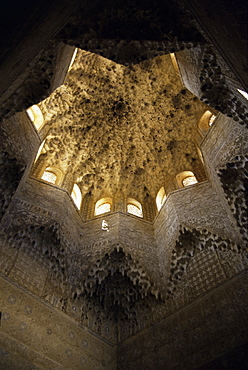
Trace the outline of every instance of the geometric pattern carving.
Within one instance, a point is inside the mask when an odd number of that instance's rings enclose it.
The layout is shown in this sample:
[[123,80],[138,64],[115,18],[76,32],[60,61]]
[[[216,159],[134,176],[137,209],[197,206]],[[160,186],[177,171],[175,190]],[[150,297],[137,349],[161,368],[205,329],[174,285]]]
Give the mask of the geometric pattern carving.
[[215,287],[224,280],[226,276],[220,263],[216,251],[207,249],[201,252],[198,250],[188,264],[187,271],[187,280],[191,290],[194,297],[204,294],[208,291]]
[[60,233],[58,224],[53,224],[47,227],[41,226],[30,226],[22,230],[12,233],[5,235],[5,238],[10,247],[20,250],[22,253],[26,253],[44,266],[49,267],[50,271],[62,282],[65,282],[66,278],[65,259],[65,254],[66,246],[64,242],[60,239]]
[[248,156],[236,156],[234,160],[226,164],[226,168],[220,169],[218,170],[218,174],[220,178],[222,186],[225,192],[225,196],[237,222],[239,228],[245,242],[247,245],[248,239],[248,217],[247,208],[248,200],[247,196],[248,182]]
[[204,230],[189,229],[181,226],[177,240],[174,249],[172,250],[171,267],[171,273],[168,286],[168,294],[172,295],[176,288],[178,281],[182,279],[182,278],[187,270],[190,285],[191,283],[194,290],[200,294],[213,287],[219,282],[225,278],[225,274],[220,266],[215,250],[224,251],[228,249],[238,253],[241,248],[232,241],[222,238],[204,229]]
[[[83,194],[88,194],[93,202],[102,197],[105,190],[113,199],[122,186],[123,196],[131,196],[146,204],[143,208],[146,220],[153,220],[149,199],[155,200],[158,189],[164,185],[167,194],[173,190],[175,175],[185,169],[192,169],[199,182],[206,179],[203,162],[194,142],[198,133],[197,122],[208,104],[237,121],[245,122],[248,112],[234,87],[231,92],[221,66],[221,58],[206,43],[197,26],[203,18],[192,20],[194,5],[187,6],[186,2],[137,2],[128,4],[92,3],[79,5],[77,0],[78,8],[70,10],[71,16],[61,14],[56,37],[47,26],[41,51],[32,47],[34,28],[29,35],[29,20],[17,38],[17,50],[12,54],[11,42],[9,56],[21,55],[4,95],[0,116],[8,117],[44,99],[53,89],[61,71],[57,62],[60,58],[59,49],[63,42],[83,49],[62,86],[47,101],[39,104],[47,122],[38,134],[45,140],[40,164],[60,167],[65,176],[61,184],[68,193],[76,181]],[[145,224],[140,218],[131,231],[124,224],[119,230],[131,244],[124,244],[132,257],[116,246],[118,242],[111,243],[99,234],[99,244],[92,242],[87,227],[94,224],[81,223],[80,215],[74,219],[68,202],[52,202],[49,193],[44,202],[44,214],[40,206],[47,191],[37,195],[39,186],[32,188],[28,180],[19,187],[17,196],[8,208],[23,174],[24,166],[17,161],[26,148],[22,145],[17,157],[15,151],[19,145],[12,137],[13,150],[3,146],[0,158],[0,198],[4,229],[1,233],[1,249],[4,253],[5,274],[23,287],[45,299],[68,314],[70,308],[83,322],[92,315],[91,330],[113,320],[115,329],[129,330],[127,336],[147,327],[142,333],[126,343],[128,348],[117,367],[124,369],[198,368],[247,340],[247,311],[244,251],[243,246],[205,230],[181,228],[173,249],[174,229],[165,221],[161,226],[159,253],[155,242],[157,229],[150,223],[144,229],[147,234],[133,238],[138,222]],[[4,303],[8,309],[3,316],[3,324],[17,322],[16,330],[11,326],[6,338],[7,350],[0,350],[1,360],[9,356],[8,349],[19,359],[12,365],[6,361],[3,368],[58,368],[77,368],[93,369],[111,366],[98,355],[107,351],[88,337],[76,342],[80,326],[65,325],[65,315],[54,325],[54,310],[50,310],[50,320],[44,320],[39,300],[24,292],[17,294],[16,284],[11,284],[13,291],[8,292]],[[244,194],[247,184],[246,157],[238,157],[219,172],[223,188],[246,244],[247,240],[247,218]],[[195,57],[193,46],[206,49],[198,59],[194,84],[199,82],[198,99],[185,89],[168,53],[185,49]],[[184,289],[195,298],[207,293],[184,308],[179,295]],[[195,206],[196,214],[191,227],[206,227],[204,208],[198,214]],[[41,348],[47,360],[54,346],[57,364],[41,362],[38,355]],[[223,65],[238,73],[223,44]],[[34,203],[26,211],[18,212],[18,196]],[[85,362],[89,348],[102,362],[89,365]],[[167,289],[169,299],[164,300],[156,286],[160,277],[161,289]],[[30,336],[34,313],[41,323],[33,329],[34,336]],[[205,30],[211,45],[211,17]],[[49,24],[49,10],[39,18]],[[52,219],[51,215],[58,205],[61,215]],[[30,152],[30,160],[39,141],[37,136]],[[30,40],[28,55],[25,64],[25,44]],[[84,206],[89,214],[92,207],[84,198]],[[70,217],[68,235],[64,236],[65,225]],[[17,333],[16,342],[10,346],[11,335]],[[221,52],[218,41],[213,34],[214,46]],[[61,341],[55,341],[57,330],[61,330]],[[170,271],[163,271],[162,266],[167,266],[171,257]],[[171,210],[168,202],[160,213]],[[66,361],[59,350],[65,346]],[[154,273],[152,281],[145,268]],[[30,297],[23,307],[24,294]],[[222,145],[222,140],[215,140],[216,147]],[[150,243],[149,248],[144,242],[147,235]],[[30,355],[30,347],[35,348],[35,354]],[[111,59],[106,62],[99,54]],[[48,186],[56,194],[56,187]],[[65,239],[70,235],[72,244]],[[26,356],[32,360],[24,363]],[[13,131],[20,133],[13,124]],[[162,279],[169,276],[169,283]],[[34,12],[29,18],[36,18]],[[230,219],[224,225],[228,228]],[[161,320],[158,325],[150,325]]]
[[248,127],[248,112],[246,107],[239,98],[238,93],[234,94],[227,84],[224,73],[223,73],[217,58],[211,47],[207,46],[204,51],[203,66],[199,79],[203,83],[201,87],[202,96],[202,100],[207,104],[211,104],[212,107],[226,115],[233,118],[235,121],[239,121],[240,124],[246,124]]
[[15,158],[11,156],[6,152],[1,151],[0,154],[0,220],[5,212],[14,194],[24,172],[25,168],[24,164]]

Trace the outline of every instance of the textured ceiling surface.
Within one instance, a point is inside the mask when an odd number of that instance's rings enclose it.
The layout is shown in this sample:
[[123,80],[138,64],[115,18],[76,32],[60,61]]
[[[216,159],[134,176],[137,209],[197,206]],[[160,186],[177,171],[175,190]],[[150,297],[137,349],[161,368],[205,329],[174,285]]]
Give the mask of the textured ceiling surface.
[[132,196],[141,201],[148,195],[155,197],[160,188],[164,183],[172,181],[179,172],[186,170],[195,172],[196,167],[202,171],[203,166],[198,154],[195,141],[199,119],[207,108],[200,100],[183,87],[178,73],[174,68],[170,54],[129,66],[124,66],[91,53],[78,50],[76,59],[66,78],[64,85],[59,88],[47,99],[40,104],[46,123],[50,127],[42,153],[47,166],[57,166],[65,173],[74,173],[74,181],[78,183],[84,193],[91,191],[95,196],[110,195],[121,189],[126,196]]
[[[29,349],[37,339],[36,354],[43,351],[47,358],[50,348],[56,348],[56,358],[68,368],[100,368],[99,366],[71,365],[76,358],[75,347],[82,351],[81,342],[72,342],[72,352],[65,337],[64,314],[58,325],[42,315],[42,304],[59,309],[77,324],[77,329],[88,328],[89,332],[113,344],[124,343],[130,336],[130,348],[119,361],[122,369],[149,368],[153,369],[198,367],[215,356],[213,345],[221,355],[227,351],[223,338],[234,348],[244,342],[246,310],[242,284],[230,282],[247,270],[247,218],[245,192],[247,185],[247,148],[243,124],[247,111],[232,80],[233,74],[201,28],[189,15],[186,2],[178,0],[112,1],[101,2],[97,0],[73,8],[70,1],[67,17],[64,13],[59,26],[43,28],[49,40],[39,51],[30,44],[33,58],[24,70],[19,66],[20,75],[2,99],[1,114],[5,119],[1,128],[0,177],[0,227],[1,271],[15,288],[23,288],[37,299],[33,312],[41,323],[42,331],[38,331],[33,316],[28,316],[25,323],[19,300],[8,291],[8,302],[18,307],[14,342],[26,342]],[[207,179],[200,151],[205,160],[209,181],[175,191],[168,196],[158,214],[154,198],[163,185],[167,195],[179,187],[175,178],[181,171],[192,171],[200,182]],[[44,116],[44,125],[37,131],[23,111],[34,104],[38,104]],[[112,197],[111,213],[94,217],[96,200]],[[54,185],[40,180],[46,167],[63,171],[60,180]],[[128,197],[137,199],[142,205],[143,219],[126,213]],[[205,110],[220,113],[210,129],[207,121],[202,132],[198,127]],[[74,205],[71,191],[76,181],[84,195],[79,212]],[[64,348],[71,355],[68,367],[58,351]],[[3,323],[8,339],[14,321],[11,310],[9,324]],[[72,46],[78,48],[75,62],[66,74],[73,51]],[[42,139],[44,143],[39,159],[32,165]],[[193,362],[196,353],[203,357],[199,366]],[[57,343],[59,326],[64,340]],[[173,57],[171,53],[176,53],[181,76]],[[74,332],[69,332],[70,341],[74,339]],[[132,356],[138,356],[139,360],[132,363]],[[56,8],[56,18],[63,14]],[[96,354],[97,344],[90,347]],[[228,299],[237,291],[237,298]],[[21,61],[13,57],[17,66]],[[30,336],[31,326],[35,336]],[[22,46],[22,58],[26,49]],[[103,360],[102,366],[109,368]]]

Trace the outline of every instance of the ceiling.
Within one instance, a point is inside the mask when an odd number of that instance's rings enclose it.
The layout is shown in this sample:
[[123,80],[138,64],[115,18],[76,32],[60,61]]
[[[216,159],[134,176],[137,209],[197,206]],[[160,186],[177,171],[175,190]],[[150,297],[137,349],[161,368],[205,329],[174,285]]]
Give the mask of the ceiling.
[[65,173],[72,173],[83,194],[90,193],[96,197],[109,196],[120,190],[127,196],[131,196],[142,202],[148,196],[155,197],[162,185],[166,187],[175,180],[176,175],[183,171],[191,171],[195,173],[205,171],[197,149],[198,123],[207,106],[183,87],[178,70],[173,62],[170,54],[154,58],[134,65],[126,66],[118,64],[95,54],[78,49],[76,58],[66,77],[64,84],[52,93],[50,97],[39,104],[45,119],[45,126],[49,128],[41,156],[48,166],[59,167]]

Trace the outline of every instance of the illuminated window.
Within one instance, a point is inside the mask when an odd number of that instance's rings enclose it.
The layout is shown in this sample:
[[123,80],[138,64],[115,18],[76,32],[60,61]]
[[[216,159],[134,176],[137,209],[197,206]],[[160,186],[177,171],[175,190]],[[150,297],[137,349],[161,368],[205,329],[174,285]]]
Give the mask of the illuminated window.
[[111,204],[109,203],[104,203],[102,204],[95,209],[95,215],[98,215],[103,214],[109,212],[110,212],[111,208]]
[[44,171],[43,175],[42,175],[41,179],[51,183],[54,184],[56,184],[57,177],[55,173],[48,171]]
[[102,198],[96,202],[95,209],[95,215],[100,215],[111,211],[112,201],[112,199],[108,197],[104,198]]
[[77,50],[78,50],[76,47],[72,56],[71,61],[69,66],[68,71],[70,71],[75,60],[77,54]]
[[199,122],[198,128],[199,126],[199,128],[203,134],[206,134],[214,122],[216,118],[216,114],[215,116],[211,111],[207,110],[202,116]]
[[47,167],[43,173],[41,177],[41,179],[52,184],[54,184],[58,185],[61,183],[63,175],[62,171],[59,168],[51,166],[52,167]]
[[180,173],[179,173],[176,177],[178,185],[181,188],[198,183],[198,182],[193,172],[189,171],[184,171]]
[[248,101],[248,93],[240,89],[237,89],[240,94],[242,94]]
[[134,215],[139,217],[143,217],[142,207],[140,203],[134,199],[130,198],[128,198],[127,207],[127,212]]
[[160,210],[166,199],[166,195],[165,192],[164,187],[161,187],[158,193],[157,192],[156,201],[158,211]]
[[180,74],[178,63],[176,57],[174,53],[172,53],[170,54],[173,66],[178,74]]
[[36,162],[40,155],[44,146],[45,142],[45,139],[41,144],[38,150],[34,163]]
[[33,105],[33,106],[27,109],[27,111],[26,111],[30,119],[36,128],[38,131],[42,125],[43,125],[44,121],[43,115],[40,109],[37,105]]
[[210,127],[211,127],[216,117],[213,113],[209,119],[208,124]]
[[82,200],[82,195],[80,190],[77,184],[74,184],[73,189],[71,195],[72,198],[74,202],[78,209],[80,209]]
[[197,183],[197,181],[195,177],[196,176],[189,176],[185,178],[184,178],[182,182],[184,186],[187,186],[192,185]]

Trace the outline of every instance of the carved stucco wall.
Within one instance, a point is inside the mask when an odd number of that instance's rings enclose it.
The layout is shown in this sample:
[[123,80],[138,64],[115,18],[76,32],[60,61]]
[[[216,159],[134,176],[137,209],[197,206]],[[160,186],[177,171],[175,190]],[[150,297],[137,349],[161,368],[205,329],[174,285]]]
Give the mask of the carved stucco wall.
[[7,280],[1,278],[1,291],[2,307],[1,330],[1,346],[0,357],[1,369],[10,369],[27,368],[38,369],[42,368],[47,369],[77,369],[81,368],[90,369],[116,369],[116,358],[114,346],[107,342],[100,339],[87,330],[77,324],[66,315],[52,308],[32,295],[12,284]]
[[[239,273],[247,267],[243,241],[237,224],[226,200],[212,161],[208,168],[211,181],[198,184],[170,193],[154,223],[142,220],[134,216],[119,212],[103,216],[83,223],[81,216],[68,193],[64,190],[37,180],[29,179],[19,187],[9,208],[2,220],[2,270],[5,275],[51,305],[62,311],[82,325],[111,342],[121,341],[120,349],[123,354],[118,366],[144,366],[149,370],[150,363],[162,366],[168,359],[167,355],[149,354],[149,358],[140,358],[132,365],[132,359],[125,365],[125,339],[152,325],[161,326],[160,321],[177,310],[187,308],[189,304],[197,304],[197,299]],[[88,301],[87,294],[99,294],[97,286],[108,287],[99,283],[99,262],[106,260],[107,264],[103,269],[102,279],[107,282],[108,266],[112,263],[116,249],[118,261],[130,254],[135,278],[140,282],[148,277],[148,285],[155,282],[154,287],[148,291],[151,295],[147,302],[147,308],[139,306],[139,297],[136,303],[135,320],[128,319],[127,324],[116,324],[114,310],[110,316],[100,313],[97,302]],[[208,150],[218,138],[218,127],[227,121],[219,119],[203,140],[203,156],[211,155],[219,159],[214,165],[218,167],[225,161],[221,158],[226,152],[222,145],[215,151]],[[229,142],[237,141],[244,131],[239,129],[226,136]],[[93,277],[93,285],[88,292],[80,287],[79,280],[87,285]],[[101,229],[102,219],[106,219],[109,226],[109,233]],[[114,288],[114,294],[124,294],[123,285],[119,293]],[[66,272],[64,268],[65,259],[70,267]],[[158,336],[159,340],[158,349],[164,339]],[[236,341],[235,346],[242,345],[243,341]],[[138,336],[135,346],[139,346],[140,340]],[[9,361],[6,352],[2,356]],[[204,356],[198,361],[203,364]],[[114,281],[118,281],[116,276],[114,271]],[[206,355],[208,361],[213,357]],[[136,300],[140,293],[136,291]],[[157,291],[160,295],[156,301]],[[32,357],[30,353],[25,358]],[[11,348],[10,342],[6,347]]]
[[[1,200],[3,205],[0,235],[1,243],[1,271],[3,275],[2,326],[3,337],[0,358],[3,368],[113,368],[128,369],[196,368],[213,362],[216,367],[228,358],[229,351],[235,350],[242,366],[247,328],[247,296],[245,271],[247,267],[247,218],[245,200],[245,189],[247,178],[247,131],[244,126],[246,115],[245,100],[237,95],[234,75],[215,47],[205,40],[205,34],[177,2],[171,2],[169,11],[160,16],[158,8],[152,4],[148,14],[139,7],[130,13],[126,10],[79,8],[70,19],[69,8],[51,29],[44,30],[44,38],[51,38],[44,49],[44,43],[37,47],[29,46],[26,71],[10,73],[12,83],[2,97],[1,148]],[[16,113],[39,101],[46,123],[39,132],[34,129],[25,112]],[[62,168],[64,179],[59,187],[39,180],[44,167],[54,164]],[[114,212],[94,218],[94,204],[101,196],[113,196]],[[176,173],[192,169],[200,183],[177,191]],[[219,115],[204,137],[196,127],[206,108]],[[135,197],[143,204],[144,220],[125,213],[127,196]],[[66,78],[66,83],[43,101],[64,79],[73,49],[60,42],[84,48],[89,51],[79,50],[74,66]],[[78,182],[84,196],[82,209],[77,211],[70,194],[74,182]],[[167,198],[160,212],[156,215],[155,196],[161,186],[165,186]],[[33,164],[39,145],[47,137],[46,144],[36,168]],[[168,53],[176,51],[180,74],[174,68]],[[113,40],[112,27],[118,23],[120,40]],[[101,230],[102,219],[108,221],[109,231]],[[129,41],[136,32],[141,40]],[[143,28],[133,27],[138,19]],[[110,61],[91,53],[98,52]],[[122,27],[128,20],[132,27]],[[25,65],[23,52],[20,64]],[[116,344],[118,348],[118,358],[116,363]],[[159,39],[153,40],[154,31]],[[13,83],[13,73],[18,77]],[[102,33],[106,39],[98,39]]]
[[[170,312],[191,302],[223,281],[244,269],[246,265],[242,256],[234,253],[241,250],[233,241],[242,241],[234,220],[228,212],[226,217],[219,217],[226,213],[224,197],[221,201],[221,195],[214,192],[210,181],[170,193],[155,222],[155,235],[151,223],[143,221],[133,216],[122,213],[113,213],[82,224],[80,216],[68,194],[55,186],[45,184],[36,180],[29,180],[18,191],[9,211],[3,219],[3,224],[5,228],[3,253],[5,262],[4,271],[9,277],[52,304],[108,339],[114,341],[116,340],[115,326],[105,318],[103,322],[94,322],[95,316],[88,315],[86,321],[82,314],[82,302],[72,299],[65,293],[67,276],[56,276],[63,267],[63,251],[56,256],[58,262],[54,263],[34,251],[39,245],[36,235],[33,239],[35,243],[32,249],[32,240],[25,246],[25,233],[29,239],[36,227],[38,233],[43,232],[40,227],[51,230],[46,237],[60,236],[55,243],[61,248],[67,248],[67,257],[71,267],[69,281],[73,283],[79,278],[88,281],[87,273],[97,260],[101,260],[106,253],[111,254],[114,247],[123,249],[126,254],[130,253],[133,259],[139,261],[140,272],[144,267],[146,272],[159,288],[160,292],[164,298],[169,294],[175,294],[166,303],[158,302],[158,306],[150,307],[148,320],[139,312],[141,323],[119,327],[118,339],[121,340],[146,326],[159,321]],[[205,277],[201,277],[202,271],[197,264],[194,269],[197,273],[196,283],[199,293],[182,295],[178,279],[180,271],[180,279],[185,278],[181,268],[187,272],[186,279],[192,287],[190,276],[191,266],[198,254]],[[109,225],[109,233],[101,229],[102,219],[106,219]],[[48,244],[42,254],[53,255],[54,243],[51,249]],[[173,250],[178,242],[186,246],[186,256],[183,255],[185,249]],[[19,235],[21,245],[24,243],[17,257],[16,246]],[[221,264],[213,249],[219,249]],[[228,267],[230,256],[233,262],[236,257],[237,262]],[[212,268],[206,276],[206,263]],[[216,194],[216,207],[213,206],[213,194]],[[20,226],[26,225],[23,233],[18,231]],[[8,231],[11,231],[12,239],[8,240]],[[27,270],[28,264],[37,269]],[[184,229],[180,224],[184,224],[190,229]],[[65,284],[61,288],[61,277]],[[39,206],[32,203],[34,198]],[[15,248],[10,251],[10,243]],[[221,267],[222,263],[226,264],[227,268]],[[200,202],[196,195],[199,191]],[[207,283],[211,275],[211,284]],[[49,273],[51,268],[55,275]],[[191,230],[192,226],[199,230]],[[198,286],[202,279],[203,285]],[[184,234],[189,236],[184,240]],[[80,294],[80,288],[75,290]],[[68,215],[65,219],[65,210]],[[189,286],[185,289],[188,293]]]
[[[118,347],[118,369],[135,369],[139,368],[150,369],[164,369],[165,367],[169,369],[179,368],[190,369],[198,368],[214,360],[222,354],[224,355],[230,349],[243,346],[247,340],[247,321],[246,317],[247,307],[247,285],[245,285],[245,274],[238,277],[221,286],[213,292],[206,295],[189,306],[174,313],[160,323],[124,342]],[[234,365],[239,364],[240,368],[245,368],[246,362],[246,351],[244,346],[236,355]],[[224,368],[229,368],[227,363],[219,361],[219,366],[227,366]]]

